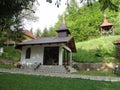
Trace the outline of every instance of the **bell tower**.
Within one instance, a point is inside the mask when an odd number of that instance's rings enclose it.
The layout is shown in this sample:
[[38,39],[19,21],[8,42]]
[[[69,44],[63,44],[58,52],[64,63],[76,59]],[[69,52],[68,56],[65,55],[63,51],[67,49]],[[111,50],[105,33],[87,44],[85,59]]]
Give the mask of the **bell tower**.
[[67,27],[66,28],[64,16],[63,14],[63,20],[59,28],[57,28],[59,29],[55,31],[58,33],[58,37],[66,37],[70,35],[71,34]]

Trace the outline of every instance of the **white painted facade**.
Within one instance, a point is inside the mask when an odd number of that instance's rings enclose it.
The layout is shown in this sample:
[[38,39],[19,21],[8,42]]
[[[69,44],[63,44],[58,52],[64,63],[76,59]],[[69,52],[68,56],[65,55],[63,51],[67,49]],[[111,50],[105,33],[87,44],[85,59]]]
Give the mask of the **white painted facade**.
[[0,54],[1,56],[4,51],[3,47],[0,47]]
[[[40,45],[36,45],[32,46],[25,46],[22,48],[21,57],[21,64],[28,64],[39,63],[43,64],[43,56],[44,52],[43,54],[44,50],[44,47]],[[31,54],[30,59],[26,59],[26,55],[25,57],[27,48],[31,48]]]
[[[63,59],[62,61],[63,57],[62,54],[63,56],[63,51],[62,53],[63,49],[64,47],[65,49],[65,47],[71,51],[69,47],[68,47],[63,44],[47,44],[45,45],[35,45],[23,46],[22,49],[21,55],[21,59],[20,63],[23,64],[31,65],[37,63],[41,63],[43,65],[44,60],[43,62],[44,58],[44,47],[50,47],[59,46],[59,61],[58,65],[63,65]],[[27,48],[31,48],[31,54],[30,59],[26,59],[26,52]]]

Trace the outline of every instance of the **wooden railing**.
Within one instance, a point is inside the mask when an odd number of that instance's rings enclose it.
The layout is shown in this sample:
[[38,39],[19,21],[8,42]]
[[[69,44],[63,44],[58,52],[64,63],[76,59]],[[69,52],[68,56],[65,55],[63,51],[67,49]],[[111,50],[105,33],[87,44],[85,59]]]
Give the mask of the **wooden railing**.
[[38,69],[40,67],[41,63],[37,64],[34,68],[34,70]]

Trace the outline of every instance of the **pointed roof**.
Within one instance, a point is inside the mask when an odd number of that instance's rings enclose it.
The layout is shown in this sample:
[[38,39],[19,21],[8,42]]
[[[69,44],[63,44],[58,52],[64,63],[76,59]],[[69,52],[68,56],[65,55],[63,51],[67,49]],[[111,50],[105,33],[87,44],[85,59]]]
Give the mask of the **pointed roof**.
[[59,29],[55,31],[60,32],[68,31],[67,32],[69,35],[70,33],[70,32],[64,23],[62,22],[59,28],[57,28]]
[[55,31],[58,32],[62,32],[67,31],[68,34],[71,34],[67,27],[65,23],[65,17],[63,13],[63,19],[61,24],[59,28],[57,28],[59,29]]
[[107,18],[104,18],[104,22],[100,25],[100,27],[111,26],[113,26],[113,24],[108,22]]
[[116,40],[116,42],[115,40],[113,44],[116,45],[120,45],[120,40]]

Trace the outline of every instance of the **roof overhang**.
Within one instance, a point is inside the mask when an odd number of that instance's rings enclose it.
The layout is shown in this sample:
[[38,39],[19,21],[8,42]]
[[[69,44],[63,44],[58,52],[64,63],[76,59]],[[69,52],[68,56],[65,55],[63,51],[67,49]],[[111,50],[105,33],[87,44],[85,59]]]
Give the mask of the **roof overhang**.
[[75,42],[73,37],[67,44],[67,45],[72,51],[73,52],[77,53],[75,52],[77,52]]
[[[23,45],[24,46],[33,45],[40,45],[53,44],[59,44],[63,43],[67,45],[71,50],[72,52],[76,52],[76,48],[74,40],[74,38],[70,36],[71,37],[61,37],[63,38],[59,37],[55,37],[43,39],[42,38],[38,39],[35,39],[30,41],[17,44],[15,48],[18,49],[22,50]],[[45,42],[45,40],[46,40],[46,41]]]
[[115,40],[117,41],[113,42],[114,45],[120,45],[120,40]]

